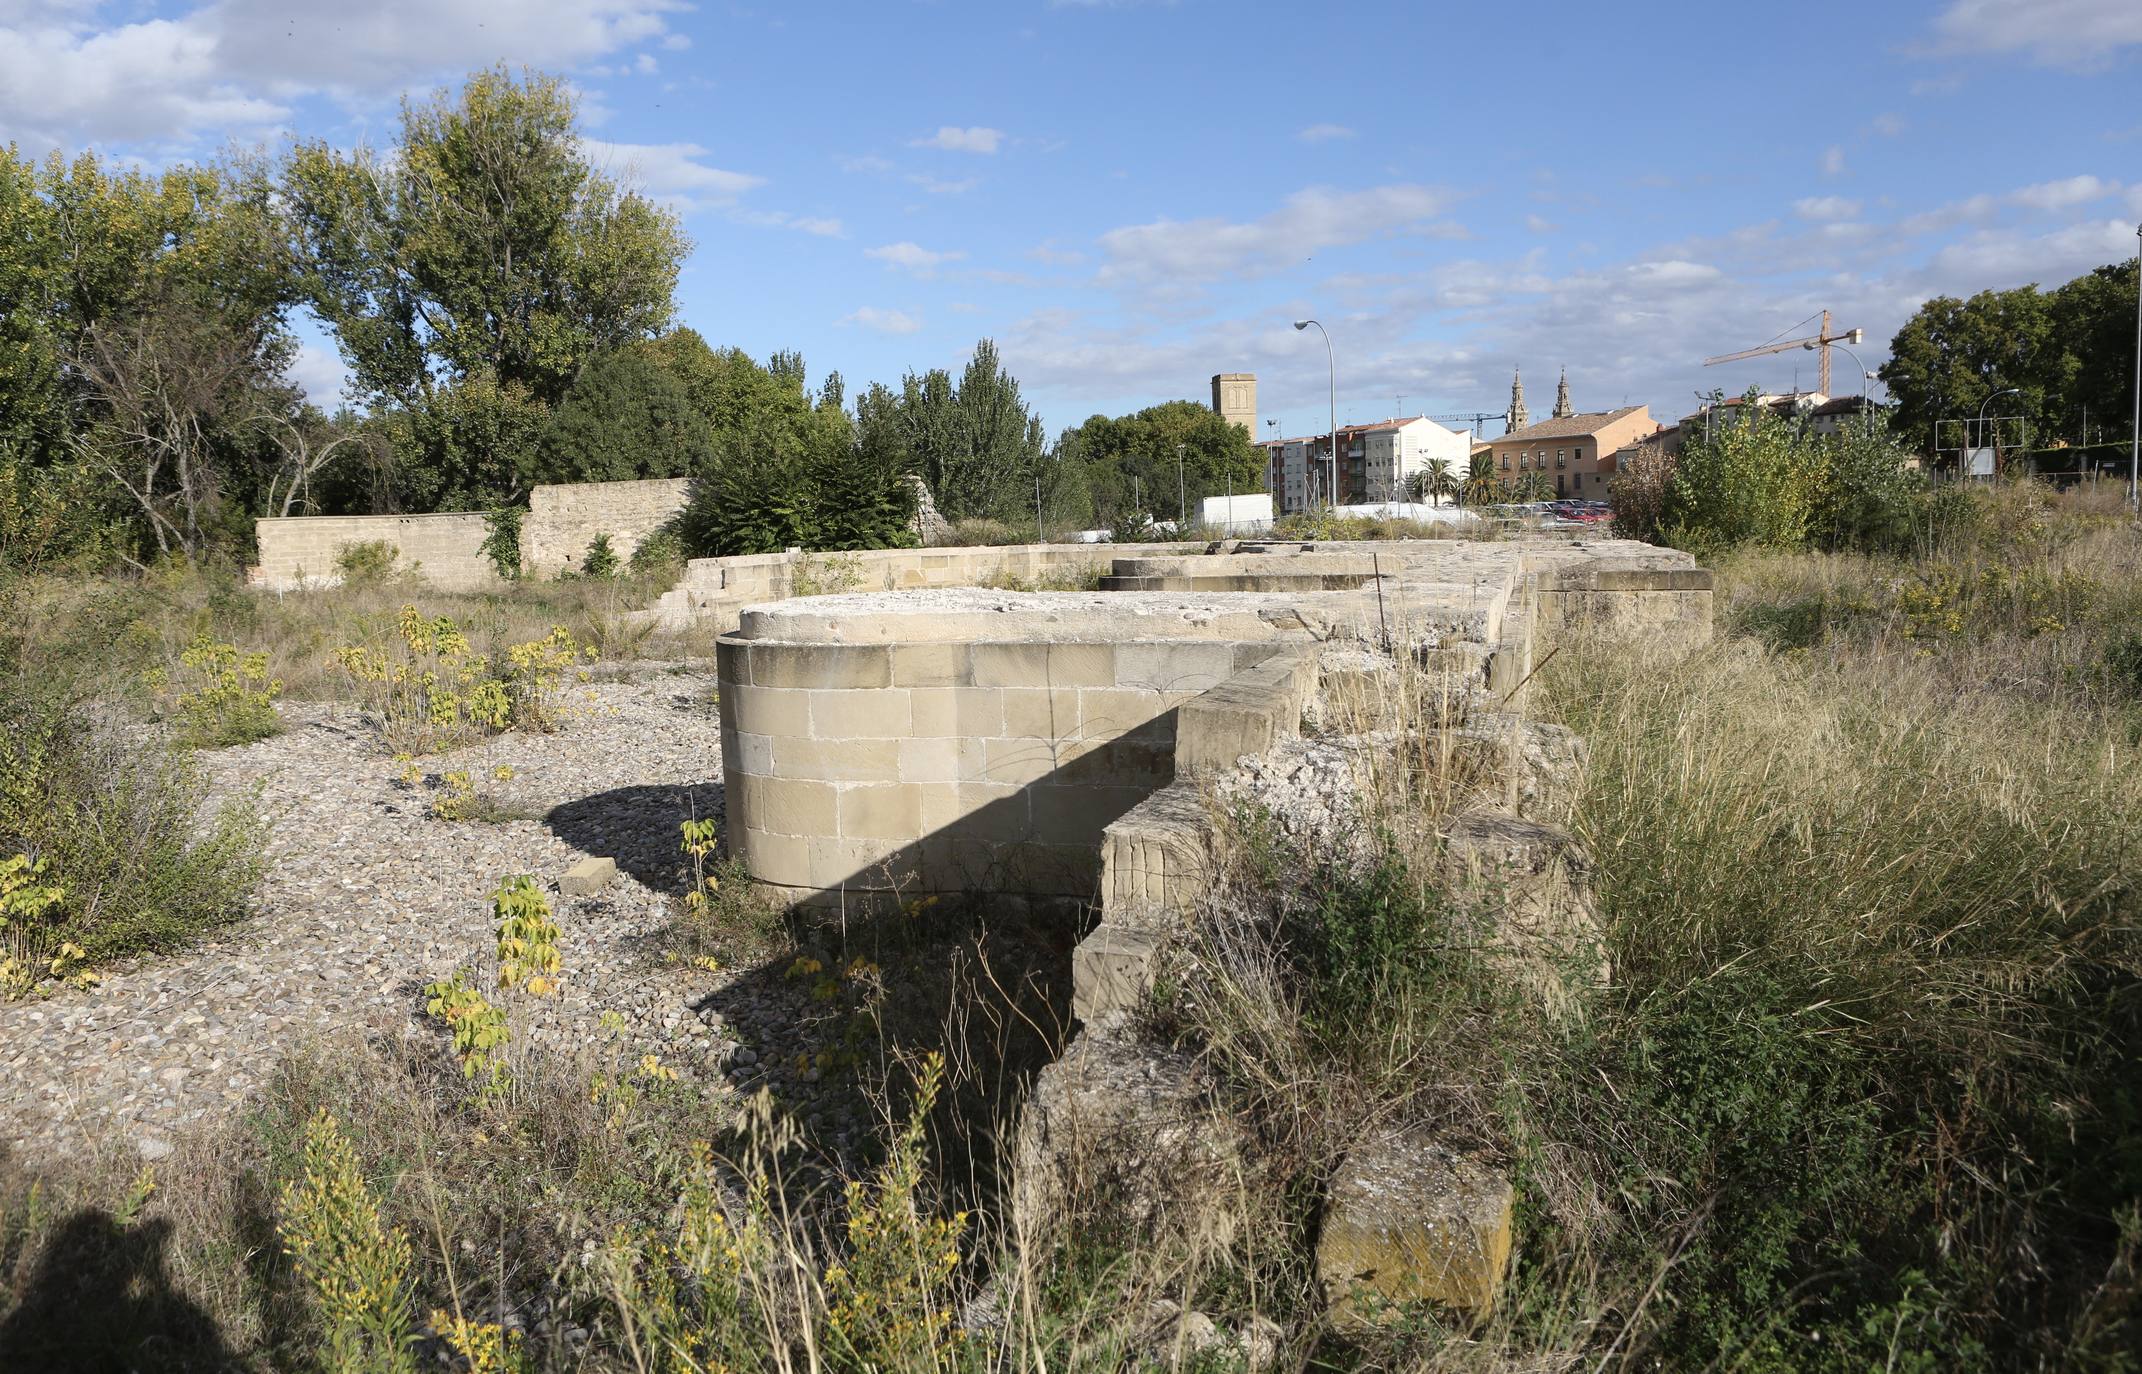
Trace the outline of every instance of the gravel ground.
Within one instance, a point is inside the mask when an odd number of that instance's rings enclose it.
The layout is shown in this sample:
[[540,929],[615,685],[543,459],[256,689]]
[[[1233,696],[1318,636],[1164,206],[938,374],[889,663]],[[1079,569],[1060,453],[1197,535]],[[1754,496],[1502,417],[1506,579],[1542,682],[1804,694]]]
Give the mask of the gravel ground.
[[[422,986],[465,965],[486,985],[495,966],[488,894],[507,874],[532,873],[549,888],[563,933],[564,991],[516,1015],[523,1044],[568,1051],[598,1042],[601,1013],[620,1012],[632,1054],[655,1052],[679,1071],[718,1080],[723,1069],[757,1081],[716,1004],[772,1024],[782,1009],[720,994],[747,975],[711,972],[664,959],[655,943],[680,884],[678,822],[721,809],[719,729],[709,676],[673,674],[593,686],[591,708],[552,736],[508,734],[419,764],[431,777],[411,788],[351,709],[307,703],[285,707],[286,734],[254,745],[204,754],[213,796],[256,796],[272,830],[257,915],[188,952],[111,967],[99,988],[0,1006],[0,1145],[33,1160],[120,1141],[152,1159],[169,1152],[172,1137],[235,1110],[268,1078],[281,1056],[310,1043],[347,1044],[362,1036],[439,1035],[424,1017]],[[445,768],[468,769],[482,791],[521,819],[447,823],[429,814],[430,789]],[[587,855],[614,857],[620,874],[598,895],[559,897],[556,879]]]

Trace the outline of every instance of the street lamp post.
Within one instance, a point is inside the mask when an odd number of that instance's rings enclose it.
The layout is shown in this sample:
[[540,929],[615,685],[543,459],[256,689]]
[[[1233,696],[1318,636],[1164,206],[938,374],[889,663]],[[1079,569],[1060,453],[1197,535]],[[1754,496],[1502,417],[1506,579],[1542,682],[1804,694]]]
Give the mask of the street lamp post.
[[1335,358],[1327,330],[1315,318],[1294,321],[1295,330],[1302,331],[1313,324],[1318,328],[1327,346],[1329,419],[1330,429],[1329,487],[1327,493],[1328,504],[1335,510],[1338,504],[1338,458],[1336,438],[1335,399]]
[[2131,440],[2130,486],[2130,508],[2138,516],[2142,516],[2142,224],[2138,224],[2137,309],[2135,371]]
[[[1975,433],[1979,443],[1983,445],[1983,427],[1987,408],[1993,400],[2002,395],[2019,393],[2020,388],[2010,387],[1994,392],[1983,401],[1978,415]],[[1996,442],[1996,458],[1998,449]]]
[[[1872,430],[1871,400],[1869,396],[1869,375],[1863,363],[1852,349],[1841,344],[1831,344],[1843,351],[1859,366],[1862,373],[1862,390],[1861,395],[1863,420],[1866,434],[1871,438]],[[1813,351],[1816,345],[1812,342],[1801,345],[1805,351]]]
[[1187,527],[1186,489],[1184,479],[1184,458],[1185,444],[1178,442],[1176,446],[1178,458],[1179,511],[1176,538],[1181,539]]

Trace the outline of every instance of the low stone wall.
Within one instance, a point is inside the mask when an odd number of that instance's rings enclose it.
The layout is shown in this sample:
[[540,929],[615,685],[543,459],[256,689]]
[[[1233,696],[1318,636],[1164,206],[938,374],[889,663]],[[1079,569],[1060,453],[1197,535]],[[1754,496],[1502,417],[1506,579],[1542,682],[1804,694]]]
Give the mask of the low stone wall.
[[449,591],[481,590],[503,584],[481,548],[489,533],[483,512],[412,515],[268,518],[255,521],[260,561],[248,574],[255,585],[277,590],[334,585],[342,579],[336,564],[339,552],[350,545],[383,542],[397,550],[399,567],[414,570],[426,583]]
[[533,487],[521,533],[521,554],[523,571],[538,576],[550,576],[579,566],[597,534],[608,535],[612,551],[624,561],[651,535],[684,509],[689,494],[690,478],[662,478],[630,481],[544,485]]
[[1031,588],[1056,584],[1075,586],[1126,555],[1198,553],[1205,545],[1177,543],[1136,545],[1084,544],[895,549],[837,553],[792,551],[774,554],[691,560],[677,587],[664,594],[650,613],[664,629],[705,624],[724,634],[737,628],[745,607],[795,596],[1010,584]]

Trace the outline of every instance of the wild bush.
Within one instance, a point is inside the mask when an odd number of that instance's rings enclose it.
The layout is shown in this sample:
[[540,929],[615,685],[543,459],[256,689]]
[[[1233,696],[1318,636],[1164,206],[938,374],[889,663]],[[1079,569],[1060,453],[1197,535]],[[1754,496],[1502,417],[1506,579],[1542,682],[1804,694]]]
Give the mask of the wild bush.
[[181,652],[176,670],[152,669],[146,681],[168,718],[176,723],[179,742],[187,747],[212,748],[251,743],[279,734],[282,727],[273,704],[284,688],[281,681],[270,676],[266,652],[241,652],[233,643],[219,642],[203,631]]
[[339,546],[333,563],[346,585],[361,587],[375,586],[414,574],[415,566],[401,567],[399,549],[389,541],[380,540],[350,543]]
[[1609,485],[1622,530],[1707,554],[1735,546],[1884,550],[1903,548],[1911,538],[1926,489],[1904,468],[1905,454],[1879,423],[1870,431],[1857,426],[1829,435],[1816,433],[1799,417],[1776,415],[1750,392],[1731,416],[1705,433],[1689,433],[1678,456],[1643,458]]
[[92,966],[126,955],[171,949],[245,914],[262,867],[260,819],[241,801],[204,812],[200,771],[189,758],[131,734],[118,720],[50,690],[38,691],[19,681],[0,692],[0,835],[43,872],[39,883],[61,895],[20,931],[36,930],[33,951],[48,959],[68,943],[83,950],[78,962]]
[[583,555],[579,571],[584,576],[601,579],[613,578],[619,574],[623,563],[613,548],[608,533],[598,532],[593,537]]
[[545,732],[559,727],[569,711],[561,695],[566,679],[597,654],[559,625],[543,638],[506,646],[500,663],[475,651],[466,631],[449,617],[424,617],[412,606],[404,605],[387,631],[374,630],[367,642],[341,647],[335,655],[394,753],[424,754],[510,728]]
[[1530,1111],[1563,1159],[1585,1157],[1599,1187],[1628,1199],[1604,1246],[1612,1263],[1672,1266],[1659,1303],[1631,1344],[1672,1366],[1715,1361],[1752,1369],[1865,1367],[1895,1346],[1941,1350],[1944,1368],[1991,1368],[2081,1354],[2098,1323],[2135,1321],[2134,1299],[2098,1287],[2122,1264],[2122,1235],[2142,1182],[2111,1162],[2142,1142],[2142,1113],[2116,1083],[2142,1031],[2133,992],[2142,985],[2142,883],[2127,856],[2142,839],[2142,778],[2127,747],[2088,728],[2091,717],[2057,702],[1984,694],[1960,705],[1922,658],[1763,655],[1731,642],[1677,663],[1602,644],[1560,658],[1545,678],[1556,706],[1590,740],[1593,772],[1575,824],[1598,858],[1619,997],[1551,1058]]

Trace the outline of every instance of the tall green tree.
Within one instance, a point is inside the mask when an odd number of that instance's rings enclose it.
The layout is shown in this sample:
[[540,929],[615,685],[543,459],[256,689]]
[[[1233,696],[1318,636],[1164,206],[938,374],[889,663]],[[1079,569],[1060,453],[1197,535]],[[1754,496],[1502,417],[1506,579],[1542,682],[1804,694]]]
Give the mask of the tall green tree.
[[821,551],[879,548],[911,544],[915,499],[904,447],[883,442],[882,403],[890,394],[878,386],[858,399],[858,410],[874,418],[860,425],[843,410],[844,387],[838,373],[829,375],[815,400],[806,392],[803,360],[797,353],[776,354],[765,369],[735,350],[716,352],[693,336],[665,339],[654,347],[683,371],[686,391],[708,416],[710,459],[695,485],[679,524],[687,549],[698,556],[767,553],[795,546]]
[[1896,402],[1895,432],[1924,452],[1939,444],[1957,445],[1961,431],[1940,422],[1973,418],[1982,404],[2010,387],[2017,391],[1994,402],[1992,413],[2028,420],[2028,444],[2035,449],[2125,439],[2130,426],[2132,349],[2136,301],[2136,264],[2132,262],[2103,266],[2047,292],[2034,285],[1979,293],[1966,300],[1943,296],[1926,302],[1900,330],[1891,344],[1892,357],[1879,371]]
[[[2000,412],[2037,418],[2046,407],[2044,357],[2052,323],[2046,298],[2032,285],[2011,290],[1981,292],[1966,300],[1944,296],[1928,301],[1900,330],[1891,343],[1891,359],[1878,371],[1896,404],[1895,425],[1909,441],[1929,451],[1936,445],[1938,422],[1974,416],[1987,399],[2012,386],[2019,394],[2001,400]],[[1951,445],[1957,441],[1944,431],[1937,442]]]
[[1121,417],[1094,416],[1059,437],[1057,452],[1080,467],[1091,497],[1096,521],[1111,526],[1130,514],[1144,514],[1172,520],[1184,504],[1194,520],[1203,497],[1264,491],[1267,479],[1267,459],[1242,428],[1201,403],[1177,399]]
[[0,164],[0,428],[18,475],[44,473],[31,486],[102,493],[87,507],[103,519],[121,513],[132,530],[111,548],[196,556],[242,528],[263,463],[301,402],[284,378],[294,347],[284,325],[291,280],[270,179],[261,165],[239,157],[211,165],[177,165],[158,173],[108,168],[93,154],[32,164],[10,146]]
[[550,412],[539,445],[535,477],[544,482],[592,482],[680,476],[705,471],[712,451],[709,423],[695,407],[685,386],[649,349],[623,348],[596,355],[586,364],[568,392]]
[[459,92],[404,104],[398,141],[387,154],[364,147],[345,154],[320,141],[299,142],[288,158],[282,183],[307,300],[333,330],[361,393],[413,405],[441,382],[482,374],[545,405],[558,401],[590,356],[657,333],[671,318],[676,278],[689,245],[672,213],[597,172],[581,145],[572,95],[562,78],[498,68],[472,74]]
[[1040,469],[1046,444],[1040,423],[1024,403],[1018,382],[1004,370],[993,341],[982,339],[957,383],[942,368],[906,376],[895,401],[881,388],[865,394],[858,406],[868,448],[925,480],[942,514],[950,520],[983,517],[1013,521],[1031,517],[1033,480]]

